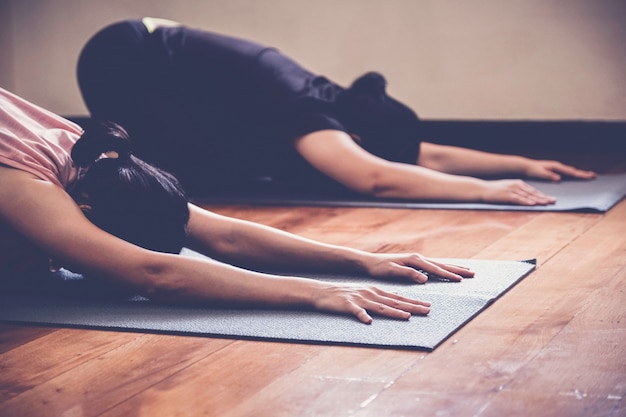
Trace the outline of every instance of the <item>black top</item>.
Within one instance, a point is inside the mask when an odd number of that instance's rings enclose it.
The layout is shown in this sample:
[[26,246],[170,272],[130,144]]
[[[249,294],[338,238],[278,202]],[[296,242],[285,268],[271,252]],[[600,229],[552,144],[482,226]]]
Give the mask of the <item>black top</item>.
[[262,176],[295,187],[329,186],[331,181],[313,169],[292,147],[294,138],[319,130],[336,129],[359,135],[363,148],[384,158],[411,163],[415,162],[419,146],[417,117],[410,109],[385,94],[385,79],[378,73],[367,73],[347,89],[307,70],[275,49],[250,41],[185,27],[160,27],[150,34],[140,20],[117,23],[102,30],[91,39],[82,51],[78,67],[79,84],[87,106],[94,118],[113,120],[123,125],[130,133],[139,156],[177,174],[192,194],[227,187],[240,186]]

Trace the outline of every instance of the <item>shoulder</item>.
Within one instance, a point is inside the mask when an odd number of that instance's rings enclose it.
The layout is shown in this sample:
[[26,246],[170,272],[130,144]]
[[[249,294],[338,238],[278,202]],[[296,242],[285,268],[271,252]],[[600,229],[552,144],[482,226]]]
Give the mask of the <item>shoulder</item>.
[[19,213],[26,213],[30,208],[34,206],[33,201],[40,200],[46,198],[51,195],[67,196],[66,192],[60,186],[47,181],[32,173],[24,170],[0,164],[0,183],[2,183],[2,187],[0,187],[0,215],[8,215],[12,212]]

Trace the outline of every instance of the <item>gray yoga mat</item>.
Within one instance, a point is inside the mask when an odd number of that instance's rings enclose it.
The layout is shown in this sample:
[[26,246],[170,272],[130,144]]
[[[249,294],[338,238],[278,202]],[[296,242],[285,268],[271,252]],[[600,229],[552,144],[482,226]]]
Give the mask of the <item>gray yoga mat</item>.
[[273,205],[292,206],[366,207],[393,208],[480,210],[533,211],[567,211],[606,212],[626,196],[626,173],[600,175],[592,180],[564,180],[558,183],[530,180],[526,182],[557,199],[555,204],[543,206],[523,206],[500,204],[436,202],[427,202],[381,199],[376,199],[347,191],[343,194],[319,194],[293,193],[274,191],[267,192],[256,189],[245,192],[236,191],[217,195],[207,196],[197,199],[199,203]]
[[[458,282],[450,282],[434,278],[424,285],[395,282],[383,282],[360,277],[307,275],[317,279],[354,284],[374,285],[407,296],[432,302],[431,313],[426,316],[412,316],[409,321],[394,320],[375,316],[372,324],[366,326],[352,317],[312,311],[269,309],[217,308],[160,305],[139,297],[120,299],[86,296],[74,291],[69,295],[44,296],[25,293],[6,293],[0,299],[0,320],[4,321],[69,327],[192,335],[329,344],[336,344],[432,350],[528,274],[535,268],[535,261],[505,261],[444,259],[444,261],[471,267],[476,273],[475,277]],[[80,276],[65,271],[61,286],[80,281]]]

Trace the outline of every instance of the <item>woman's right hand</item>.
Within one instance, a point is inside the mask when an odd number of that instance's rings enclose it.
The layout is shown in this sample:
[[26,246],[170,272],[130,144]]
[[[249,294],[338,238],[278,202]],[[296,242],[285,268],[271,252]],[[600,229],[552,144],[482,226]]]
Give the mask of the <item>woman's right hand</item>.
[[314,296],[314,308],[323,311],[353,315],[365,324],[370,324],[373,320],[371,315],[377,315],[396,319],[407,320],[414,314],[425,315],[430,312],[430,302],[423,301],[407,298],[394,293],[382,290],[376,287],[363,287],[326,284],[321,283],[321,287]]
[[502,180],[485,181],[481,201],[486,203],[513,204],[527,206],[546,205],[553,204],[557,201],[554,197],[547,195],[523,181],[516,179],[506,179]]

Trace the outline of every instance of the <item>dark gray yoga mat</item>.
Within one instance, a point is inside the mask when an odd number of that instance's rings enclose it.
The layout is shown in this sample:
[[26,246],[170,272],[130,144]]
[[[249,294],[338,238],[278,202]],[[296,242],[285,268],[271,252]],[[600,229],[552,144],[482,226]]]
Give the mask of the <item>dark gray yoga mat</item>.
[[319,194],[293,193],[274,191],[269,192],[254,190],[243,192],[238,191],[209,196],[204,196],[196,201],[203,203],[276,205],[293,206],[367,207],[394,208],[481,210],[534,211],[569,211],[606,212],[626,196],[626,173],[600,175],[592,180],[566,180],[556,183],[541,181],[526,181],[531,185],[557,199],[555,204],[543,206],[523,206],[499,204],[435,202],[426,202],[399,200],[377,199],[348,192],[341,194]]
[[[163,333],[330,344],[336,344],[432,350],[528,274],[536,267],[534,261],[504,261],[447,259],[444,261],[471,267],[476,273],[476,277],[457,282],[448,282],[434,278],[425,285],[394,282],[383,282],[361,277],[306,275],[317,279],[354,284],[374,285],[407,296],[432,302],[431,313],[426,316],[415,316],[404,322],[375,316],[372,325],[362,324],[352,317],[311,311],[267,309],[208,308],[158,305],[137,296],[131,300],[113,299],[81,295],[73,291],[71,296],[35,296],[24,293],[4,293],[0,300],[0,320],[4,321],[84,328]],[[60,286],[79,281],[80,277],[66,272]]]

